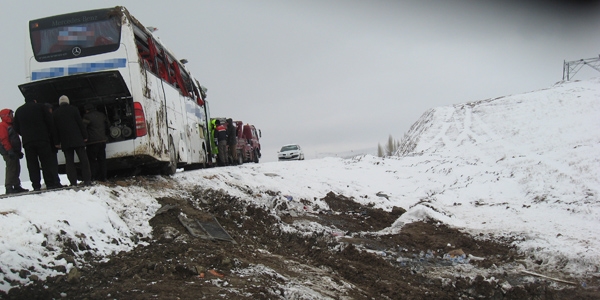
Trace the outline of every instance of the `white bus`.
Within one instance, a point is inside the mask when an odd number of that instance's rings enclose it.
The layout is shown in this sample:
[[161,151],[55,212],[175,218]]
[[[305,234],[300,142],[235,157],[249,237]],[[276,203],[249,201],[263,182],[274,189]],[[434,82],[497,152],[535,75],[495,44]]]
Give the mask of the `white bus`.
[[[207,107],[205,90],[184,66],[185,60],[179,60],[155,38],[150,30],[145,27],[123,7],[118,7],[77,12],[29,21],[29,38],[31,45],[26,51],[27,83],[18,86],[26,99],[32,99],[57,106],[60,95],[68,95],[71,104],[81,108],[87,103],[92,103],[100,111],[106,114],[110,122],[106,151],[108,170],[116,172],[124,170],[147,173],[174,174],[178,167],[194,168],[213,162],[210,154],[208,124],[210,117]],[[64,174],[64,156],[59,154],[59,170]]]

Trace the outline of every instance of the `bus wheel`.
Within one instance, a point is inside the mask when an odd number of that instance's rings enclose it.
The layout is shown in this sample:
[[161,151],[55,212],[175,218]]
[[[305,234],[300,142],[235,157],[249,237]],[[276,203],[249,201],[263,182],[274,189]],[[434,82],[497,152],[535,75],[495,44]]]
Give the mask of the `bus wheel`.
[[177,165],[177,157],[174,145],[172,141],[172,139],[169,144],[169,148],[168,152],[169,156],[169,162],[163,169],[163,174],[168,176],[173,175],[176,173]]
[[255,150],[253,151],[254,163],[259,163],[259,155],[257,151],[258,150]]
[[202,168],[207,168],[207,163],[209,159],[209,156],[206,150],[206,149],[203,148],[202,150],[204,159],[202,161]]

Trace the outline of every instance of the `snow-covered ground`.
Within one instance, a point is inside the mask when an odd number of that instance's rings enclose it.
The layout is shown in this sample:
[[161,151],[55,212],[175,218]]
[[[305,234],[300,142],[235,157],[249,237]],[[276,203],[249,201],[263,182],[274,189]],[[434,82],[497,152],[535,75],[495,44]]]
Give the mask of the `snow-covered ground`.
[[[395,233],[406,223],[431,218],[473,234],[512,241],[521,252],[541,263],[538,268],[548,272],[580,277],[599,275],[600,247],[600,78],[576,82],[561,82],[545,90],[457,105],[434,108],[424,113],[405,136],[398,157],[380,158],[368,155],[350,159],[328,158],[300,161],[262,163],[176,173],[174,177],[182,186],[200,185],[204,188],[222,189],[247,201],[269,206],[272,198],[265,191],[281,192],[295,200],[308,199],[323,207],[328,205],[320,199],[331,191],[386,210],[398,205],[408,211],[381,233]],[[151,234],[149,221],[160,207],[155,198],[180,194],[180,190],[162,187],[158,176],[155,188],[149,189],[137,186],[96,186],[84,191],[65,190],[34,195],[0,199],[0,266],[5,278],[0,281],[0,291],[11,289],[8,280],[26,283],[28,279],[19,277],[19,270],[26,269],[41,278],[59,274],[48,267],[63,266],[68,271],[74,264],[59,255],[66,241],[84,241],[94,254],[101,256],[114,252],[131,250],[140,239]]]

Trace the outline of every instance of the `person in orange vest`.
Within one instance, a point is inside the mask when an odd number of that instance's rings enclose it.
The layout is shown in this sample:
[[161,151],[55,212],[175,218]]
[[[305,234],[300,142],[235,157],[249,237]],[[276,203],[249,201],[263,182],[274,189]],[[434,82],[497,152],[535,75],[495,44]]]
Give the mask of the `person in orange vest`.
[[9,109],[2,109],[0,112],[0,118],[2,122],[0,124],[0,151],[6,164],[5,173],[5,182],[6,194],[25,192],[28,190],[21,187],[20,176],[21,167],[20,166],[20,159],[24,156],[22,152],[22,144],[18,133],[13,129],[12,125],[14,116],[13,115],[13,111]]
[[213,119],[210,123],[210,140],[211,154],[214,158],[218,159],[218,148],[217,144],[218,144],[216,133],[216,127],[217,127],[216,123],[217,119]]

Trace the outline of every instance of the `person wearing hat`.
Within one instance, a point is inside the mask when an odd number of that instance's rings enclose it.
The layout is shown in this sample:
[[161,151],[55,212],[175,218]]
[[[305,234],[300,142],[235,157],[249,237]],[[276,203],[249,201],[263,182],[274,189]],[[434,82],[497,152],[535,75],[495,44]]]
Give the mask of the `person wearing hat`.
[[54,145],[57,144],[57,135],[51,114],[45,106],[34,99],[29,98],[25,100],[25,104],[19,107],[14,113],[13,126],[14,130],[21,136],[30,180],[34,190],[41,190],[41,179],[40,170],[43,174],[43,178],[47,189],[53,189],[62,187],[58,173],[58,164]]
[[86,150],[90,165],[92,180],[105,181],[107,180],[106,151],[105,152],[107,139],[106,130],[110,125],[105,114],[97,110],[95,106],[91,103],[86,103],[84,107],[85,114],[83,116],[83,122],[86,127],[88,135],[88,139],[86,145]]
[[227,133],[225,125],[221,124],[219,119],[218,121],[218,118],[215,123],[216,127],[215,131],[215,135],[217,139],[218,145],[218,157],[219,163],[221,166],[225,166],[228,164],[227,153]]
[[0,151],[6,164],[5,173],[5,180],[6,194],[25,192],[28,190],[21,187],[20,176],[21,167],[20,166],[20,159],[24,157],[21,151],[22,146],[20,138],[12,126],[13,120],[13,111],[9,109],[2,109],[0,112],[0,118],[2,122],[0,124]]
[[62,149],[65,159],[67,177],[71,186],[78,186],[77,175],[77,170],[75,165],[74,156],[76,152],[79,159],[82,177],[83,181],[83,185],[91,185],[91,173],[90,166],[85,148],[85,144],[88,138],[88,134],[82,120],[81,116],[77,107],[70,105],[70,100],[65,94],[59,98],[59,107],[53,111],[53,117],[56,127],[60,144],[57,144],[56,147]]

